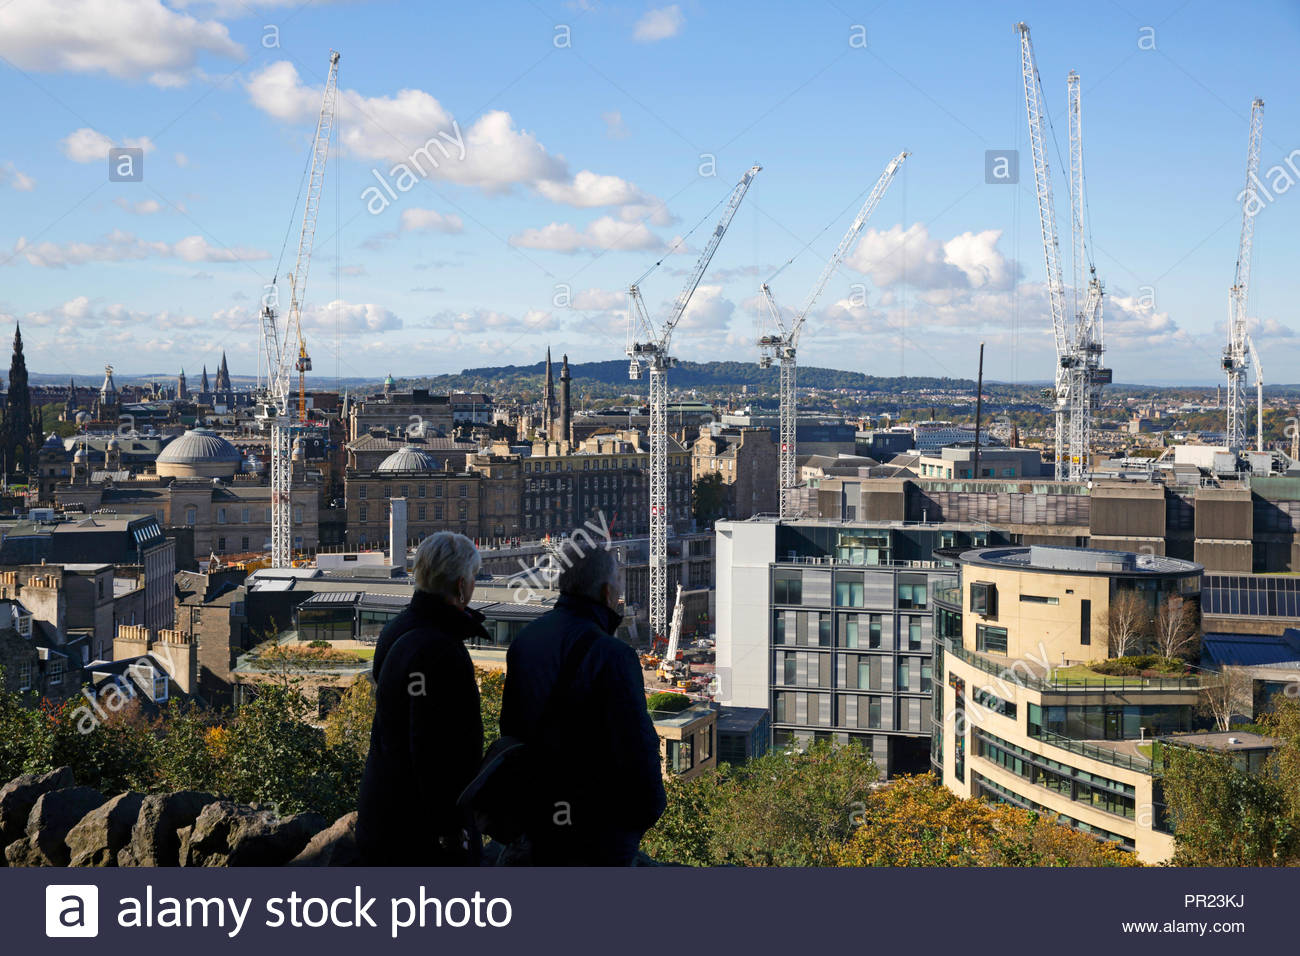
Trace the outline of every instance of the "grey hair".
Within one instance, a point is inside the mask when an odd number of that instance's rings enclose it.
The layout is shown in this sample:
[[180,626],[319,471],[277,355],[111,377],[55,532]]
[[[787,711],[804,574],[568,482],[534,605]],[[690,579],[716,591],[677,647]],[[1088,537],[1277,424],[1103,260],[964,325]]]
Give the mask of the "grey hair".
[[593,542],[580,543],[577,538],[569,538],[561,545],[553,563],[559,564],[561,568],[558,578],[558,587],[561,593],[579,595],[598,601],[602,600],[602,589],[607,584],[618,592],[618,562],[614,552]]
[[422,540],[417,548],[413,572],[417,589],[432,594],[448,597],[458,597],[458,584],[461,579],[475,579],[481,565],[481,556],[472,541],[463,535],[447,531],[440,531]]

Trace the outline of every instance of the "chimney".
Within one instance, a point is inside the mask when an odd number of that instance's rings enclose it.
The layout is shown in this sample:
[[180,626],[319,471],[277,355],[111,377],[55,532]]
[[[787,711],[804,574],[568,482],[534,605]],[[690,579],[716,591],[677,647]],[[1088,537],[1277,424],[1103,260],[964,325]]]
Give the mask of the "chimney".
[[151,634],[149,628],[139,625],[119,624],[113,643],[113,661],[142,656],[149,651],[152,641]]
[[193,694],[197,686],[198,672],[197,646],[192,636],[179,630],[161,629],[151,649],[153,655],[168,673],[171,680],[179,690],[188,695]]
[[390,568],[405,570],[406,564],[407,520],[407,500],[401,497],[390,499],[390,520],[389,534]]

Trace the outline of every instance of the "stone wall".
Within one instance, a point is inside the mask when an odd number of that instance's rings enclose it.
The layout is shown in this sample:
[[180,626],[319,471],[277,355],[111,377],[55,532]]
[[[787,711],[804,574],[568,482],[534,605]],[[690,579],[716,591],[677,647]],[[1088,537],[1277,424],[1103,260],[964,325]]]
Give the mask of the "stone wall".
[[211,794],[193,791],[148,794],[128,793],[108,796],[90,787],[77,786],[70,768],[65,767],[44,775],[24,774],[0,788],[0,866],[335,866],[356,864],[354,811],[332,824],[314,812],[282,816],[267,806],[238,804]]

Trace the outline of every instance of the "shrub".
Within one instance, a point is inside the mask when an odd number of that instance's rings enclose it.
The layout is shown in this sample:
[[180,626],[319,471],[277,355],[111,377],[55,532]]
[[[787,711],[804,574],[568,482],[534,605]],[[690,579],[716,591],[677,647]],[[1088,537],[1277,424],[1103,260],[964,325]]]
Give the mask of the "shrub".
[[647,698],[647,707],[651,712],[678,713],[691,705],[691,699],[686,695],[670,692],[658,692]]

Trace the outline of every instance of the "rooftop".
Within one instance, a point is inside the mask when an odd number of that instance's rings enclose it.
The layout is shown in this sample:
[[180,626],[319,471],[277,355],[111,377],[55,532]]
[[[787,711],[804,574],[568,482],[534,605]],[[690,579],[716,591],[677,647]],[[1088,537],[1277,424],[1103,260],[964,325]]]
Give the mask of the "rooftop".
[[1033,545],[1028,547],[999,547],[974,549],[963,552],[960,557],[961,563],[993,567],[1008,567],[1039,571],[1059,571],[1084,574],[1173,575],[1200,574],[1203,570],[1202,566],[1194,562],[1164,556],[1098,549],[1057,547]]

